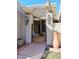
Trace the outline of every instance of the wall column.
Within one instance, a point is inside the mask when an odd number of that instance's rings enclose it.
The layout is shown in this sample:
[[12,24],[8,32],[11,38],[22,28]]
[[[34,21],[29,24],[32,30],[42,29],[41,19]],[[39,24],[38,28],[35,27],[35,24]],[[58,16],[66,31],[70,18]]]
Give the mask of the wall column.
[[27,14],[27,16],[29,20],[28,24],[26,26],[26,44],[29,43],[31,43],[32,39],[31,41],[32,37],[32,32],[31,34],[32,30],[31,32],[32,28],[33,27],[31,27],[33,23],[33,18],[32,14]]
[[50,15],[52,17],[52,14],[48,13],[47,15],[46,22],[46,30],[47,36],[46,34],[47,38],[46,36],[47,41],[47,45],[52,45],[53,43],[53,27],[51,26],[53,26],[52,22],[52,18],[47,18],[49,17],[47,16]]
[[42,20],[40,18],[40,33],[42,33]]

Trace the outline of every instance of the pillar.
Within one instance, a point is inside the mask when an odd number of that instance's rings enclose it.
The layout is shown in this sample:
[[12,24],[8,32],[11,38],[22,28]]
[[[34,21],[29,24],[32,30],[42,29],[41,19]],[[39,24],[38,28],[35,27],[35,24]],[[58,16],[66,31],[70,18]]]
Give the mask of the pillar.
[[[48,13],[47,15],[46,22],[46,30],[47,38],[46,36],[47,41],[47,45],[52,45],[53,41],[53,19],[51,18],[48,18],[48,14],[49,15],[52,17],[52,14]],[[49,25],[49,23],[50,23],[50,24]]]
[[32,37],[32,32],[31,34],[32,30],[31,32],[32,28],[33,27],[31,27],[33,23],[33,18],[32,14],[27,14],[27,16],[29,20],[28,24],[26,26],[26,44],[29,43],[31,43],[32,39],[31,41]]

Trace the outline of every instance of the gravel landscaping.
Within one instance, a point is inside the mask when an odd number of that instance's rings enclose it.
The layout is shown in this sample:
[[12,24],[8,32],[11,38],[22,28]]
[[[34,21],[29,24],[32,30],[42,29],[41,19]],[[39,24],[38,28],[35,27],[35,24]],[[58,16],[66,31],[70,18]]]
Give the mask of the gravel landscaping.
[[41,59],[61,59],[61,52],[56,52],[45,50],[45,51]]

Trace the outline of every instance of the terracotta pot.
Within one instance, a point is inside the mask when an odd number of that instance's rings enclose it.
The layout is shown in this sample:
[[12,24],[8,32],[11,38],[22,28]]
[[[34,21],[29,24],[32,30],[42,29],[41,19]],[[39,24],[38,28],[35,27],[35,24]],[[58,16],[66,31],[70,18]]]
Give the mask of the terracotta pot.
[[60,43],[60,33],[58,32],[53,32],[54,37],[53,42],[53,48],[59,48],[61,44]]

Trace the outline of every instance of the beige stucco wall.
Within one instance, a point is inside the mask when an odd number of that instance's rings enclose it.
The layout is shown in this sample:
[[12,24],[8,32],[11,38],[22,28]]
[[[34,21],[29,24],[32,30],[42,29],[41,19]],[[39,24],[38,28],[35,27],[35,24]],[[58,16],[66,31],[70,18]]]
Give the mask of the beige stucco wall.
[[[32,14],[25,14],[24,10],[22,9],[20,4],[18,2],[17,7],[17,38],[22,38],[20,39],[25,40],[26,43],[31,43],[31,26],[33,22],[33,18]],[[27,16],[29,20],[29,22],[26,26],[25,23],[24,19],[25,21],[25,16]]]
[[17,38],[21,38],[21,16],[18,10],[17,12]]
[[[31,31],[31,27],[33,23],[33,18],[32,14],[25,14],[25,15],[19,12],[17,12],[17,38],[21,38],[21,39],[25,40],[26,43],[31,43],[31,39],[32,39],[31,35],[32,35]],[[25,16],[27,16],[29,21],[29,22],[26,26],[25,23],[24,19],[25,21]]]
[[21,11],[17,11],[17,38],[20,38],[24,40],[25,38],[25,25],[24,18],[25,20],[24,16]]

